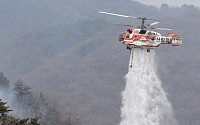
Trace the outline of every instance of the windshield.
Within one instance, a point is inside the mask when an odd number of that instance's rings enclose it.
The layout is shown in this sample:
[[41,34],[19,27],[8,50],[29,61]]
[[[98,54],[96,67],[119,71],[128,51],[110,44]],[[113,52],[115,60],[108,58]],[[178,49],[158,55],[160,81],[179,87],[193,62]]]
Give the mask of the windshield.
[[131,34],[133,32],[131,31],[133,30],[129,29],[126,31],[129,32]]
[[140,34],[144,34],[148,31],[146,30],[145,30],[141,29],[139,33]]

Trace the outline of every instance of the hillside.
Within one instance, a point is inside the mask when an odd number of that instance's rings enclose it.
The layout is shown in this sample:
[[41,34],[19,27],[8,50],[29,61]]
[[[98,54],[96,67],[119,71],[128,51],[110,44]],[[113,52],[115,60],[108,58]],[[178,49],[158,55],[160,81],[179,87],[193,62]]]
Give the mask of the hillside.
[[[124,89],[125,83],[123,78],[127,72],[129,57],[129,53],[124,46],[119,43],[117,39],[119,34],[128,28],[110,25],[105,22],[116,22],[135,23],[139,25],[138,21],[130,20],[126,21],[117,17],[108,16],[97,14],[98,10],[102,10],[137,16],[147,16],[165,19],[158,27],[174,28],[173,32],[183,36],[183,45],[180,47],[162,46],[156,50],[158,65],[158,72],[163,84],[164,89],[168,92],[168,98],[172,104],[178,122],[182,125],[198,125],[199,121],[200,111],[199,107],[200,101],[199,86],[200,76],[199,66],[200,58],[198,55],[199,51],[198,32],[200,26],[199,21],[200,10],[192,6],[184,5],[180,8],[170,8],[166,5],[162,5],[161,10],[151,6],[146,6],[137,2],[132,2],[128,0],[125,2],[120,0],[120,5],[113,4],[113,0],[109,1],[88,0],[86,1],[69,1],[65,0],[51,1],[37,1],[23,0],[12,2],[4,0],[0,6],[3,20],[0,21],[1,28],[0,32],[1,36],[0,49],[1,56],[0,65],[1,69],[7,76],[13,80],[20,78],[28,85],[34,88],[35,92],[43,92],[56,100],[65,108],[66,112],[70,112],[81,118],[84,124],[94,125],[105,124],[118,124],[120,120],[121,93]],[[160,32],[164,35],[168,32]]]

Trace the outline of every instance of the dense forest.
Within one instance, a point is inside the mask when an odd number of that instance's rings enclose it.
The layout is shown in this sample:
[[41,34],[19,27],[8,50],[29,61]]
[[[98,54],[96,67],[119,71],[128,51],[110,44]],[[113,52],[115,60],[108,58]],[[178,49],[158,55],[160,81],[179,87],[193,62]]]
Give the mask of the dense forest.
[[[124,46],[118,42],[118,35],[129,27],[122,27],[109,24],[110,23],[119,23],[136,25],[140,25],[140,21],[129,19],[123,19],[116,17],[105,15],[99,15],[98,10],[128,15],[152,17],[161,20],[157,27],[171,28],[173,32],[183,37],[183,45],[179,47],[165,46],[161,46],[156,49],[157,72],[163,84],[164,89],[168,94],[168,98],[172,105],[176,119],[182,125],[199,125],[200,121],[200,94],[199,90],[200,72],[200,57],[198,56],[200,52],[199,44],[200,14],[200,9],[192,5],[183,5],[180,7],[170,7],[165,3],[159,8],[152,6],[148,6],[135,1],[127,0],[118,0],[119,4],[115,4],[116,0],[90,0],[80,1],[58,0],[54,1],[50,0],[43,1],[21,0],[16,1],[8,0],[2,0],[0,6],[0,41],[0,57],[1,55],[0,66],[1,76],[9,78],[8,85],[3,87],[0,98],[9,106],[15,118],[15,112],[20,113],[19,118],[38,118],[38,124],[63,124],[70,119],[74,122],[80,123],[84,125],[114,125],[120,123],[121,93],[124,89],[125,85],[124,77],[128,71],[129,53]],[[5,98],[4,89],[10,95]],[[169,32],[163,31],[157,31],[164,35]],[[16,107],[11,106],[13,100]],[[150,21],[145,23],[152,23]]]

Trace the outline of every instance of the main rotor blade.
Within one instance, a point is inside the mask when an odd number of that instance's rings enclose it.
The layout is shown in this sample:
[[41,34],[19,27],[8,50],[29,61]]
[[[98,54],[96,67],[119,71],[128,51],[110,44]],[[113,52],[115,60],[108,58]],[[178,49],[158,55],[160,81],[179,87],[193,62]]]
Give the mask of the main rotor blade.
[[158,24],[160,22],[154,22],[150,24],[148,24],[148,26],[152,26]]
[[113,23],[109,23],[107,24],[116,25],[122,26],[133,27],[138,27],[138,26],[126,24],[117,24]]
[[99,11],[99,13],[111,15],[116,16],[128,18],[133,18],[137,19],[137,17],[130,16],[124,15],[113,13],[101,11]]
[[171,30],[173,29],[161,28],[155,28],[153,29],[164,30]]

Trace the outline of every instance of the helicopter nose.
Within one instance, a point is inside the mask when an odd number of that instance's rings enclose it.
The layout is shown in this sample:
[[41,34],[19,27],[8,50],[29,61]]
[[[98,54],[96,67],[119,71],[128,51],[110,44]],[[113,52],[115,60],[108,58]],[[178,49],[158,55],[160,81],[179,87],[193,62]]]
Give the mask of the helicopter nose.
[[118,39],[119,37],[119,41],[123,41],[124,39],[123,35],[121,35],[123,34],[119,35]]
[[124,38],[120,37],[119,36],[119,41],[124,41]]

